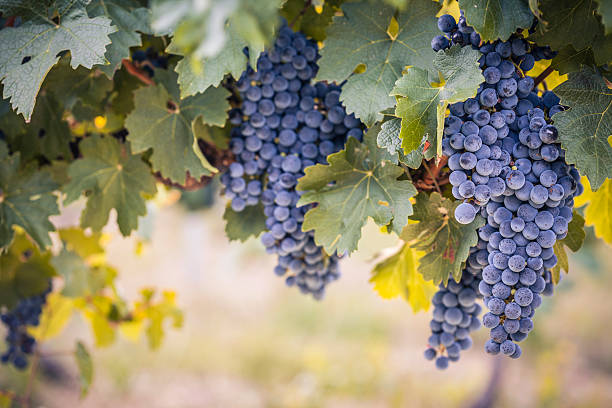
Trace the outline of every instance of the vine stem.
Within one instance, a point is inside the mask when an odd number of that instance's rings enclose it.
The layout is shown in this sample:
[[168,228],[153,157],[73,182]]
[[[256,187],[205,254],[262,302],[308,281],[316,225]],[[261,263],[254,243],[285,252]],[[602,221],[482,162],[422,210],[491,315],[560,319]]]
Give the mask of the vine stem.
[[437,182],[436,177],[429,167],[429,166],[426,161],[423,161],[423,165],[425,168],[428,174],[431,178],[435,187],[436,191],[441,194],[441,190]]
[[312,4],[312,0],[309,0],[305,2],[304,6],[300,11],[288,25],[291,28],[293,28],[293,26],[301,16],[303,16],[307,10],[311,5]]
[[144,83],[148,85],[154,85],[154,81],[150,78],[148,76],[145,72],[136,67],[129,59],[123,59],[122,62],[123,66],[125,67],[129,74],[139,79]]
[[25,391],[23,397],[21,401],[22,408],[29,408],[30,399],[38,367],[38,364],[40,356],[37,351],[32,358],[32,364],[31,369],[29,374]]
[[553,66],[549,66],[539,75],[535,78],[534,83],[534,88],[536,87],[550,75],[554,70],[552,67]]

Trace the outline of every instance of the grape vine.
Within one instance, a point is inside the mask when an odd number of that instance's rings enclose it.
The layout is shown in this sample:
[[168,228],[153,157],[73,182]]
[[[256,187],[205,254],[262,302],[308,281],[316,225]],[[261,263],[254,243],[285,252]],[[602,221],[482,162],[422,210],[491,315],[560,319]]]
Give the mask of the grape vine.
[[[607,209],[612,198],[612,98],[610,13],[600,0],[576,8],[568,1],[508,1],[484,8],[472,1],[390,0],[286,0],[213,0],[196,5],[192,0],[127,0],[108,4],[99,0],[48,0],[42,8],[37,2],[0,0],[0,312],[6,332],[1,362],[36,376],[35,359],[76,313],[85,317],[99,346],[110,345],[126,327],[140,327],[152,348],[160,347],[167,324],[180,328],[183,318],[174,292],[143,289],[136,300],[124,299],[115,285],[121,275],[105,261],[102,231],[112,219],[121,234],[146,241],[142,217],[169,197],[220,185],[228,240],[259,239],[261,249],[277,259],[273,272],[301,292],[322,301],[329,283],[339,278],[341,259],[364,247],[366,222],[374,222],[382,233],[396,236],[399,250],[374,266],[371,282],[382,298],[402,297],[416,311],[433,309],[424,357],[444,370],[474,343],[471,334],[483,325],[489,332],[484,354],[503,354],[515,359],[527,351],[523,342],[534,328],[536,310],[569,270],[567,248],[576,253],[585,242],[585,225],[593,226],[594,235],[612,244],[612,215]],[[83,394],[93,382],[92,361],[84,343],[77,339],[73,355],[81,373]],[[54,218],[74,202],[80,202],[79,227],[65,228]],[[51,335],[40,325],[58,308],[68,315]],[[0,394],[28,407],[30,395]]]

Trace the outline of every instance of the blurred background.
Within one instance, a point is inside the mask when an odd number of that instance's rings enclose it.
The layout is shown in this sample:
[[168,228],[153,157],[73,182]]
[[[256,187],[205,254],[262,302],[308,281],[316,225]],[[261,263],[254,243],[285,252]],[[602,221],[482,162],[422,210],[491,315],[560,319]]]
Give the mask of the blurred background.
[[[177,291],[178,303],[186,315],[183,329],[167,329],[161,349],[150,351],[144,338],[137,342],[121,338],[112,347],[94,348],[91,328],[76,314],[61,336],[44,343],[37,379],[29,384],[26,375],[3,366],[0,372],[0,389],[13,389],[18,393],[31,386],[34,406],[57,407],[339,407],[612,407],[612,250],[589,233],[584,249],[570,258],[571,273],[564,277],[552,298],[546,298],[535,319],[535,329],[526,341],[521,359],[493,358],[483,352],[486,330],[477,332],[473,349],[462,353],[461,360],[442,372],[422,357],[429,331],[429,312],[414,314],[403,300],[381,300],[368,282],[377,253],[398,243],[393,236],[384,235],[372,224],[365,228],[359,252],[342,262],[342,278],[329,286],[325,300],[318,302],[300,294],[273,274],[274,256],[267,255],[257,239],[231,243],[224,237],[223,204],[211,187],[185,195],[179,200],[177,191],[164,199],[164,205],[151,203],[148,216],[141,220],[140,236],[126,239],[109,227],[108,261],[120,271],[119,288],[127,299],[137,299],[140,288],[148,286]],[[61,350],[72,350],[77,339],[89,345],[94,361],[94,382],[88,396],[80,400],[77,370],[72,357]],[[76,225],[80,209],[78,202],[53,221],[59,226]]]

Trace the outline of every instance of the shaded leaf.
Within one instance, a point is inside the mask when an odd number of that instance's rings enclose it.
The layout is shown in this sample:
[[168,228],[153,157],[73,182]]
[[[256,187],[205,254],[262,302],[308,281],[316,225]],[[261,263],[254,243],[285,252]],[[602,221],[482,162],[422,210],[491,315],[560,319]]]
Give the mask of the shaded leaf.
[[57,198],[52,192],[58,187],[46,171],[36,169],[36,166],[19,167],[21,162],[19,152],[9,156],[6,144],[0,140],[0,251],[6,248],[12,242],[14,235],[13,226],[21,226],[31,238],[42,248],[52,244],[48,233],[55,230],[53,225],[49,220],[50,216],[58,214]]
[[539,8],[542,13],[542,18],[548,24],[537,24],[536,31],[530,38],[537,43],[550,45],[554,49],[560,49],[567,45],[572,45],[577,51],[591,45],[596,36],[603,34],[603,28],[595,14],[595,8],[597,5],[595,0],[541,0],[539,3]]
[[612,33],[612,3],[608,0],[596,0],[598,3],[597,13],[602,17],[602,21],[605,28],[605,33],[608,34]]
[[556,87],[554,91],[561,99],[561,104],[571,108],[554,115],[554,124],[558,128],[561,144],[566,153],[566,161],[571,164],[575,164],[581,173],[588,177],[592,187],[597,190],[607,178],[612,177],[612,148],[609,139],[612,134],[612,90],[607,87],[602,77],[590,68],[584,67],[581,71],[570,74],[568,80]]
[[419,193],[416,197],[414,212],[410,219],[418,222],[408,224],[402,232],[401,237],[405,242],[415,249],[427,252],[420,260],[419,270],[426,280],[433,280],[433,284],[447,283],[449,277],[453,277],[457,282],[461,279],[462,265],[469,255],[470,248],[476,245],[478,241],[477,229],[484,225],[483,217],[478,217],[471,223],[466,225],[458,223],[454,216],[454,211],[461,201],[452,201],[443,197],[438,193]]

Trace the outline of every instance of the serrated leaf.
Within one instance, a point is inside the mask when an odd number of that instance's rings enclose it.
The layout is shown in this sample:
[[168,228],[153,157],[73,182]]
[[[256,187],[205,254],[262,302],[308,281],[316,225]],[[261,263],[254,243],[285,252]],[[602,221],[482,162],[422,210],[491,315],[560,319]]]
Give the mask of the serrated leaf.
[[[134,152],[139,153],[152,148],[151,162],[155,171],[161,172],[162,176],[180,184],[184,184],[187,172],[196,179],[216,172],[215,168],[208,162],[199,149],[193,130],[194,121],[199,118],[207,125],[224,126],[229,105],[227,99],[229,92],[222,88],[209,88],[202,94],[180,100],[178,89],[167,89],[160,84],[139,89],[134,92],[135,108],[126,119],[125,124],[129,132],[128,138],[131,142]],[[176,77],[172,83],[176,84]]]
[[262,205],[259,204],[255,206],[248,206],[241,212],[235,212],[230,206],[226,207],[223,217],[226,223],[225,230],[226,234],[230,241],[239,240],[241,243],[252,237],[256,237],[266,230],[265,220],[266,218],[264,214]]
[[387,149],[392,158],[392,161],[397,165],[399,161],[411,168],[416,169],[421,165],[423,157],[423,153],[425,142],[425,138],[417,149],[406,155],[401,145],[400,133],[401,127],[401,119],[397,118],[393,118],[381,124],[373,127],[379,126],[380,130],[377,135],[377,144],[379,148]]
[[612,33],[612,3],[608,0],[596,0],[598,3],[597,13],[602,17],[602,21],[605,28],[605,33],[608,34]]
[[0,253],[0,307],[5,306],[10,309],[17,304],[20,299],[40,294],[46,290],[49,286],[49,281],[55,274],[54,267],[50,264],[51,254],[48,252],[41,253],[35,245],[27,239],[23,233],[18,233],[15,238],[11,246],[4,253]]
[[413,213],[410,198],[416,194],[416,190],[409,180],[397,180],[404,172],[402,168],[394,164],[388,152],[376,146],[376,130],[370,130],[364,137],[364,144],[353,138],[348,139],[346,149],[328,156],[328,165],[319,164],[306,168],[305,175],[299,179],[297,189],[305,192],[298,202],[298,206],[314,203],[318,204],[306,213],[302,227],[304,231],[314,230],[314,237],[317,245],[324,246],[328,254],[336,252],[340,254],[356,250],[363,226],[370,216],[379,226],[388,226],[392,221],[392,230],[399,234],[408,221],[408,216]]
[[472,223],[465,225],[458,223],[454,216],[454,211],[461,201],[452,201],[443,197],[438,193],[419,193],[416,197],[414,212],[410,219],[418,222],[408,224],[401,234],[401,238],[412,247],[418,250],[425,251],[426,255],[420,261],[419,270],[426,280],[433,280],[433,284],[446,283],[451,275],[457,282],[461,279],[462,265],[469,255],[470,248],[476,245],[478,241],[477,231],[484,223],[483,217],[477,217]]
[[99,231],[106,225],[111,210],[115,209],[117,216],[117,223],[122,234],[126,236],[138,227],[138,217],[146,214],[146,206],[144,195],[153,195],[156,191],[155,181],[148,166],[142,161],[141,155],[131,154],[129,144],[120,144],[116,139],[109,137],[91,136],[81,141],[80,148],[83,158],[77,160],[71,164],[68,170],[71,180],[64,188],[66,195],[65,203],[69,203],[79,198],[83,192],[87,192],[87,204],[81,216],[81,225]]
[[[435,16],[438,9],[435,3],[429,0],[409,0],[405,10],[396,14],[396,9],[386,5],[374,4],[366,2],[348,3],[342,6],[343,16],[336,16],[328,30],[324,46],[321,50],[319,69],[316,80],[325,80],[339,83],[346,80],[342,87],[341,98],[349,113],[353,113],[369,127],[377,121],[383,118],[380,112],[395,105],[394,98],[388,94],[406,66],[414,66],[427,70],[432,69],[432,59],[434,54],[431,48],[431,38],[437,34],[437,29]],[[393,38],[386,32],[389,24],[394,16],[398,24],[398,34]],[[358,66],[365,66],[365,72],[353,73]]]
[[88,16],[94,17],[103,16],[111,20],[113,25],[117,27],[117,31],[109,35],[111,42],[106,49],[105,56],[109,63],[98,67],[102,71],[111,79],[114,73],[120,66],[123,59],[130,57],[130,47],[142,46],[142,42],[140,32],[145,33],[151,33],[150,23],[151,13],[149,9],[144,7],[140,7],[139,3],[133,0],[92,0],[87,7]]
[[[6,15],[17,15],[30,17],[19,27],[6,27],[0,31],[0,78],[4,85],[3,98],[9,98],[14,109],[28,121],[31,117],[37,94],[47,73],[59,59],[59,54],[64,51],[70,51],[72,69],[81,66],[90,69],[96,64],[107,64],[104,54],[107,46],[110,42],[109,35],[117,30],[106,17],[89,18],[86,12],[84,1],[54,0],[48,9],[41,10],[40,2],[31,0],[17,4],[12,0],[1,0],[0,10],[13,9],[16,13]],[[56,12],[55,20],[50,18]]]
[[35,166],[20,167],[21,162],[19,152],[9,156],[6,144],[0,140],[0,252],[10,244],[14,236],[14,226],[21,226],[31,238],[42,248],[52,244],[48,233],[55,230],[53,225],[49,220],[50,216],[58,214],[57,197],[52,193],[58,186],[46,171],[36,169]]
[[579,196],[575,198],[575,207],[587,206],[584,212],[585,216],[585,224],[594,227],[595,235],[612,245],[612,179],[607,179],[596,192],[591,191],[587,177],[582,177],[582,181],[584,188],[584,192]]
[[577,51],[591,45],[596,36],[603,34],[603,28],[595,14],[595,10],[596,4],[595,0],[541,0],[539,3],[543,19],[548,24],[539,24],[536,29],[536,33],[530,35],[530,39],[538,43],[550,45],[554,49],[560,49],[568,44],[573,46]]
[[90,355],[86,348],[82,342],[78,341],[76,345],[76,349],[74,354],[79,372],[80,383],[81,393],[81,398],[87,395],[88,392],[93,379],[93,363]]
[[59,335],[69,322],[74,310],[73,300],[63,296],[57,292],[53,292],[47,296],[45,305],[42,312],[39,325],[35,327],[29,327],[28,332],[40,342],[51,339]]
[[529,28],[532,24],[534,17],[526,0],[459,0],[459,7],[464,11],[468,24],[474,27],[484,41],[494,41],[498,39],[505,40],[519,28]]
[[374,286],[374,290],[384,299],[391,299],[400,296],[409,303],[415,313],[421,310],[428,310],[430,306],[432,298],[437,289],[435,285],[430,281],[424,280],[422,275],[417,271],[419,264],[419,260],[424,256],[424,252],[418,251],[405,244],[397,253],[377,264],[374,269],[370,281]]
[[584,67],[581,71],[570,74],[568,80],[555,88],[555,92],[561,99],[561,104],[571,108],[567,110],[554,115],[554,123],[558,130],[562,147],[566,152],[566,161],[571,164],[575,164],[581,173],[588,177],[592,187],[597,190],[607,178],[612,177],[612,148],[609,139],[612,134],[612,90],[607,87],[602,77],[590,68]]
[[110,303],[108,299],[95,296],[91,301],[93,307],[87,308],[85,302],[82,302],[81,307],[83,316],[89,323],[93,332],[96,347],[105,347],[114,343],[116,339],[116,330],[111,324],[108,318],[108,313],[110,309]]
[[432,79],[427,71],[413,67],[396,82],[391,94],[398,97],[395,115],[402,119],[401,136],[403,151],[407,154],[417,149],[425,137],[436,149],[437,154],[441,156],[441,147],[444,122],[444,115],[448,104],[458,102],[475,96],[479,86],[484,80],[478,63],[481,53],[469,47],[461,47],[457,45],[448,50],[440,51],[436,54],[433,64],[440,77]]

